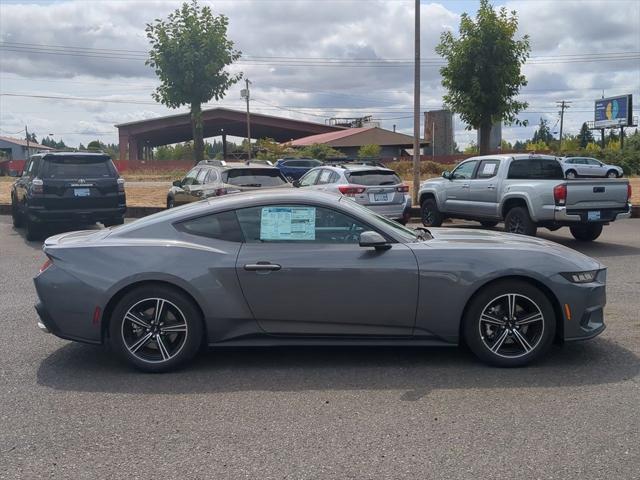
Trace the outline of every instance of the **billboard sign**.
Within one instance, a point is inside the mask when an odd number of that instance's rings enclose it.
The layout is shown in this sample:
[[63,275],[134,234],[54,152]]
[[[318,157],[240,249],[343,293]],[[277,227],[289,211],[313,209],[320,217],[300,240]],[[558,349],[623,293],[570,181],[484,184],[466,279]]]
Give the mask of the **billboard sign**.
[[595,121],[594,126],[597,128],[602,128],[622,126],[632,125],[632,95],[619,96],[596,100],[595,103]]

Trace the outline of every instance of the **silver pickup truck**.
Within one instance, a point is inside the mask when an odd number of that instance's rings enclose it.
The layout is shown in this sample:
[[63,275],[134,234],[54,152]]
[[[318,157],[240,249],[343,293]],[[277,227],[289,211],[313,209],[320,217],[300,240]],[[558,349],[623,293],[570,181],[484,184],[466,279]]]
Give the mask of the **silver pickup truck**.
[[444,172],[441,178],[431,179],[422,183],[419,193],[423,225],[428,226],[439,226],[445,218],[456,218],[479,221],[483,226],[490,227],[503,220],[507,232],[535,235],[538,227],[545,227],[553,231],[567,225],[577,240],[594,241],[601,233],[604,225],[616,220],[630,217],[631,187],[627,179],[566,179],[561,164],[555,156],[517,154],[513,155],[494,155],[473,157],[462,162],[451,172]]

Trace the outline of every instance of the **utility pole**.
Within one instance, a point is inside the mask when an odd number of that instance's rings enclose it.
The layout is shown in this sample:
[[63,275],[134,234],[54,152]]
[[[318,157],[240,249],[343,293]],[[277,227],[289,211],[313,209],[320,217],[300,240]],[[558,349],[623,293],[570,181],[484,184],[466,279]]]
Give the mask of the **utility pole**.
[[250,93],[249,86],[251,83],[249,80],[245,78],[245,88],[241,92],[241,97],[246,99],[246,111],[247,133],[247,162],[251,162],[251,142],[250,119]]
[[563,125],[564,110],[571,107],[567,104],[573,103],[569,101],[561,100],[563,101],[557,101],[556,103],[561,109],[559,113],[560,115],[560,130],[559,147],[559,151],[562,151],[562,147]]
[[28,130],[26,124],[25,126],[25,132],[27,148],[25,158],[25,160],[29,160],[29,142],[30,140]]
[[413,154],[413,204],[418,206],[420,182],[420,0],[415,0],[415,9],[414,13],[415,17],[414,38],[415,43],[414,48],[414,52],[415,56],[414,61],[414,131]]

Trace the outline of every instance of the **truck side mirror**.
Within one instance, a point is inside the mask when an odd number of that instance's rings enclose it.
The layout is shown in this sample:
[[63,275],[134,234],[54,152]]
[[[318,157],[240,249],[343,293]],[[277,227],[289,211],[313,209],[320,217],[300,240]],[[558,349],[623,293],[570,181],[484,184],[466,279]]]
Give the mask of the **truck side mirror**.
[[451,180],[451,173],[449,171],[445,171],[441,173],[443,178]]

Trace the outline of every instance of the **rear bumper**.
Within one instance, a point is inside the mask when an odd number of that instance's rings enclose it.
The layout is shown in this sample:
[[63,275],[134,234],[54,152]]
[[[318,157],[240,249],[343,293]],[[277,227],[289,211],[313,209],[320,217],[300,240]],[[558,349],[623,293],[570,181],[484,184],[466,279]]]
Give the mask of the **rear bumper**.
[[410,199],[406,199],[403,203],[388,204],[384,205],[372,204],[362,205],[383,216],[395,220],[399,219],[403,219],[405,215],[409,213],[411,205]]
[[565,223],[569,224],[574,223],[606,223],[631,217],[631,204],[629,203],[626,207],[615,209],[608,208],[600,209],[593,209],[601,212],[601,220],[595,221],[588,221],[588,213],[589,209],[573,210],[558,206],[554,209],[554,220],[558,223]]
[[73,223],[78,224],[93,223],[105,220],[109,220],[124,216],[126,212],[126,206],[120,206],[116,208],[104,208],[81,210],[50,210],[40,207],[28,207],[28,214],[32,220],[39,222],[56,223]]

